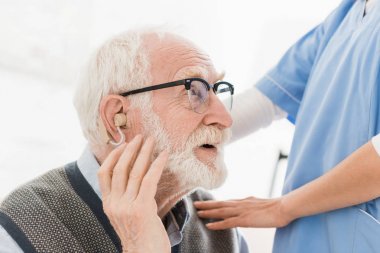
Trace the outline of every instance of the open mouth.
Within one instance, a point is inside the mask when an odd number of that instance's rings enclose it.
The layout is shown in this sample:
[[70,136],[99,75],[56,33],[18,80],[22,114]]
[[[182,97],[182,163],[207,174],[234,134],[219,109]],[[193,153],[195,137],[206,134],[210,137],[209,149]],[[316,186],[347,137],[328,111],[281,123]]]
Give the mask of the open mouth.
[[208,149],[212,149],[216,148],[214,145],[210,144],[204,144],[200,147]]

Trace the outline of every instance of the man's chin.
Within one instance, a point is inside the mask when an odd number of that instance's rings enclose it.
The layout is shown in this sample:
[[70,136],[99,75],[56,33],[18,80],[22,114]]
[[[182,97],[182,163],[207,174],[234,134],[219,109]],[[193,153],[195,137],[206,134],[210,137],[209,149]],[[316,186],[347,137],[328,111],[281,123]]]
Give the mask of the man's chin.
[[209,180],[203,182],[202,185],[197,186],[200,187],[201,187],[205,189],[210,190],[218,188],[222,186],[226,180],[227,176],[227,171],[224,167],[222,168],[218,168],[220,167],[213,166],[211,169],[209,166],[209,171],[214,172],[212,178],[209,178]]
[[218,162],[218,159],[211,161],[208,160],[204,161],[197,159],[197,163],[198,165],[196,171],[192,175],[192,180],[189,181],[193,184],[191,185],[194,189],[200,187],[205,189],[210,190],[218,188],[223,185],[227,177],[227,171],[224,162]]

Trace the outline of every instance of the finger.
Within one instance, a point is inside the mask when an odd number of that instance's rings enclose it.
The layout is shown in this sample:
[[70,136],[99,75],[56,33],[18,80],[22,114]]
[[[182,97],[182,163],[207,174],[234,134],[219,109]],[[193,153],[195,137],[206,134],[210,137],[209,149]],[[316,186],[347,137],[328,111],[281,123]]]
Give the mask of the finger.
[[101,193],[103,198],[108,196],[111,190],[112,172],[116,164],[124,150],[127,144],[126,143],[122,145],[121,145],[115,149],[110,153],[102,164],[98,171],[97,175]]
[[233,207],[237,204],[236,203],[235,201],[196,201],[195,203],[194,201],[194,206],[198,209],[207,210],[211,209],[215,209],[229,207]]
[[142,144],[142,135],[137,135],[126,147],[123,152],[115,166],[113,172],[111,186],[111,193],[116,197],[120,196],[125,193],[127,183],[130,169],[133,165]]
[[238,209],[233,207],[228,207],[228,208],[210,209],[212,210],[198,211],[197,213],[200,218],[222,219],[225,219],[238,216],[240,213]]
[[148,201],[154,198],[156,194],[157,190],[157,186],[168,159],[168,152],[164,151],[159,154],[159,155],[154,161],[150,167],[150,168],[147,173],[142,182],[141,185],[138,197],[140,197],[142,201]]
[[126,190],[126,197],[130,199],[135,199],[137,196],[143,179],[148,170],[149,166],[151,163],[152,154],[154,146],[154,139],[150,136],[145,142],[142,147],[131,170],[129,174],[128,184]]
[[225,220],[220,221],[206,224],[207,228],[211,229],[212,230],[221,230],[225,229],[234,228],[239,226],[239,218],[237,217],[232,217],[234,218],[229,218]]

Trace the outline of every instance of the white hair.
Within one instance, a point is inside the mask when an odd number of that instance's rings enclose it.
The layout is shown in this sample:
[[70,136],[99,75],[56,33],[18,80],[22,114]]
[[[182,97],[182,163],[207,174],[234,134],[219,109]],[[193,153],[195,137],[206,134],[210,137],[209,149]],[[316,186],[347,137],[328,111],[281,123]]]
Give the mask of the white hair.
[[[92,56],[81,74],[81,78],[74,97],[74,103],[80,122],[84,136],[89,142],[94,143],[101,144],[101,138],[99,130],[99,108],[101,100],[104,96],[111,94],[116,94],[148,85],[151,81],[150,68],[150,61],[148,51],[143,45],[143,36],[148,33],[157,35],[158,39],[162,39],[165,32],[157,28],[132,30],[116,36],[105,42]],[[141,96],[131,96],[131,106],[135,106],[138,101],[150,99],[151,95],[148,93]]]

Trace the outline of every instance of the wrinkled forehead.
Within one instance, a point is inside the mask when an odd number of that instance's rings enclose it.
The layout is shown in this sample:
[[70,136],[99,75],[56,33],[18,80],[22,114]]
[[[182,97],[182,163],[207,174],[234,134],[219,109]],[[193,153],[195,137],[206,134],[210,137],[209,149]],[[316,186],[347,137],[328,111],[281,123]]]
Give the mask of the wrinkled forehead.
[[220,78],[220,76],[216,71],[214,66],[209,56],[192,42],[177,35],[170,34],[166,34],[163,38],[159,39],[153,35],[149,36],[145,39],[145,44],[150,56],[151,70],[152,79],[153,83],[163,83],[190,77],[199,77],[209,81],[213,82]]

